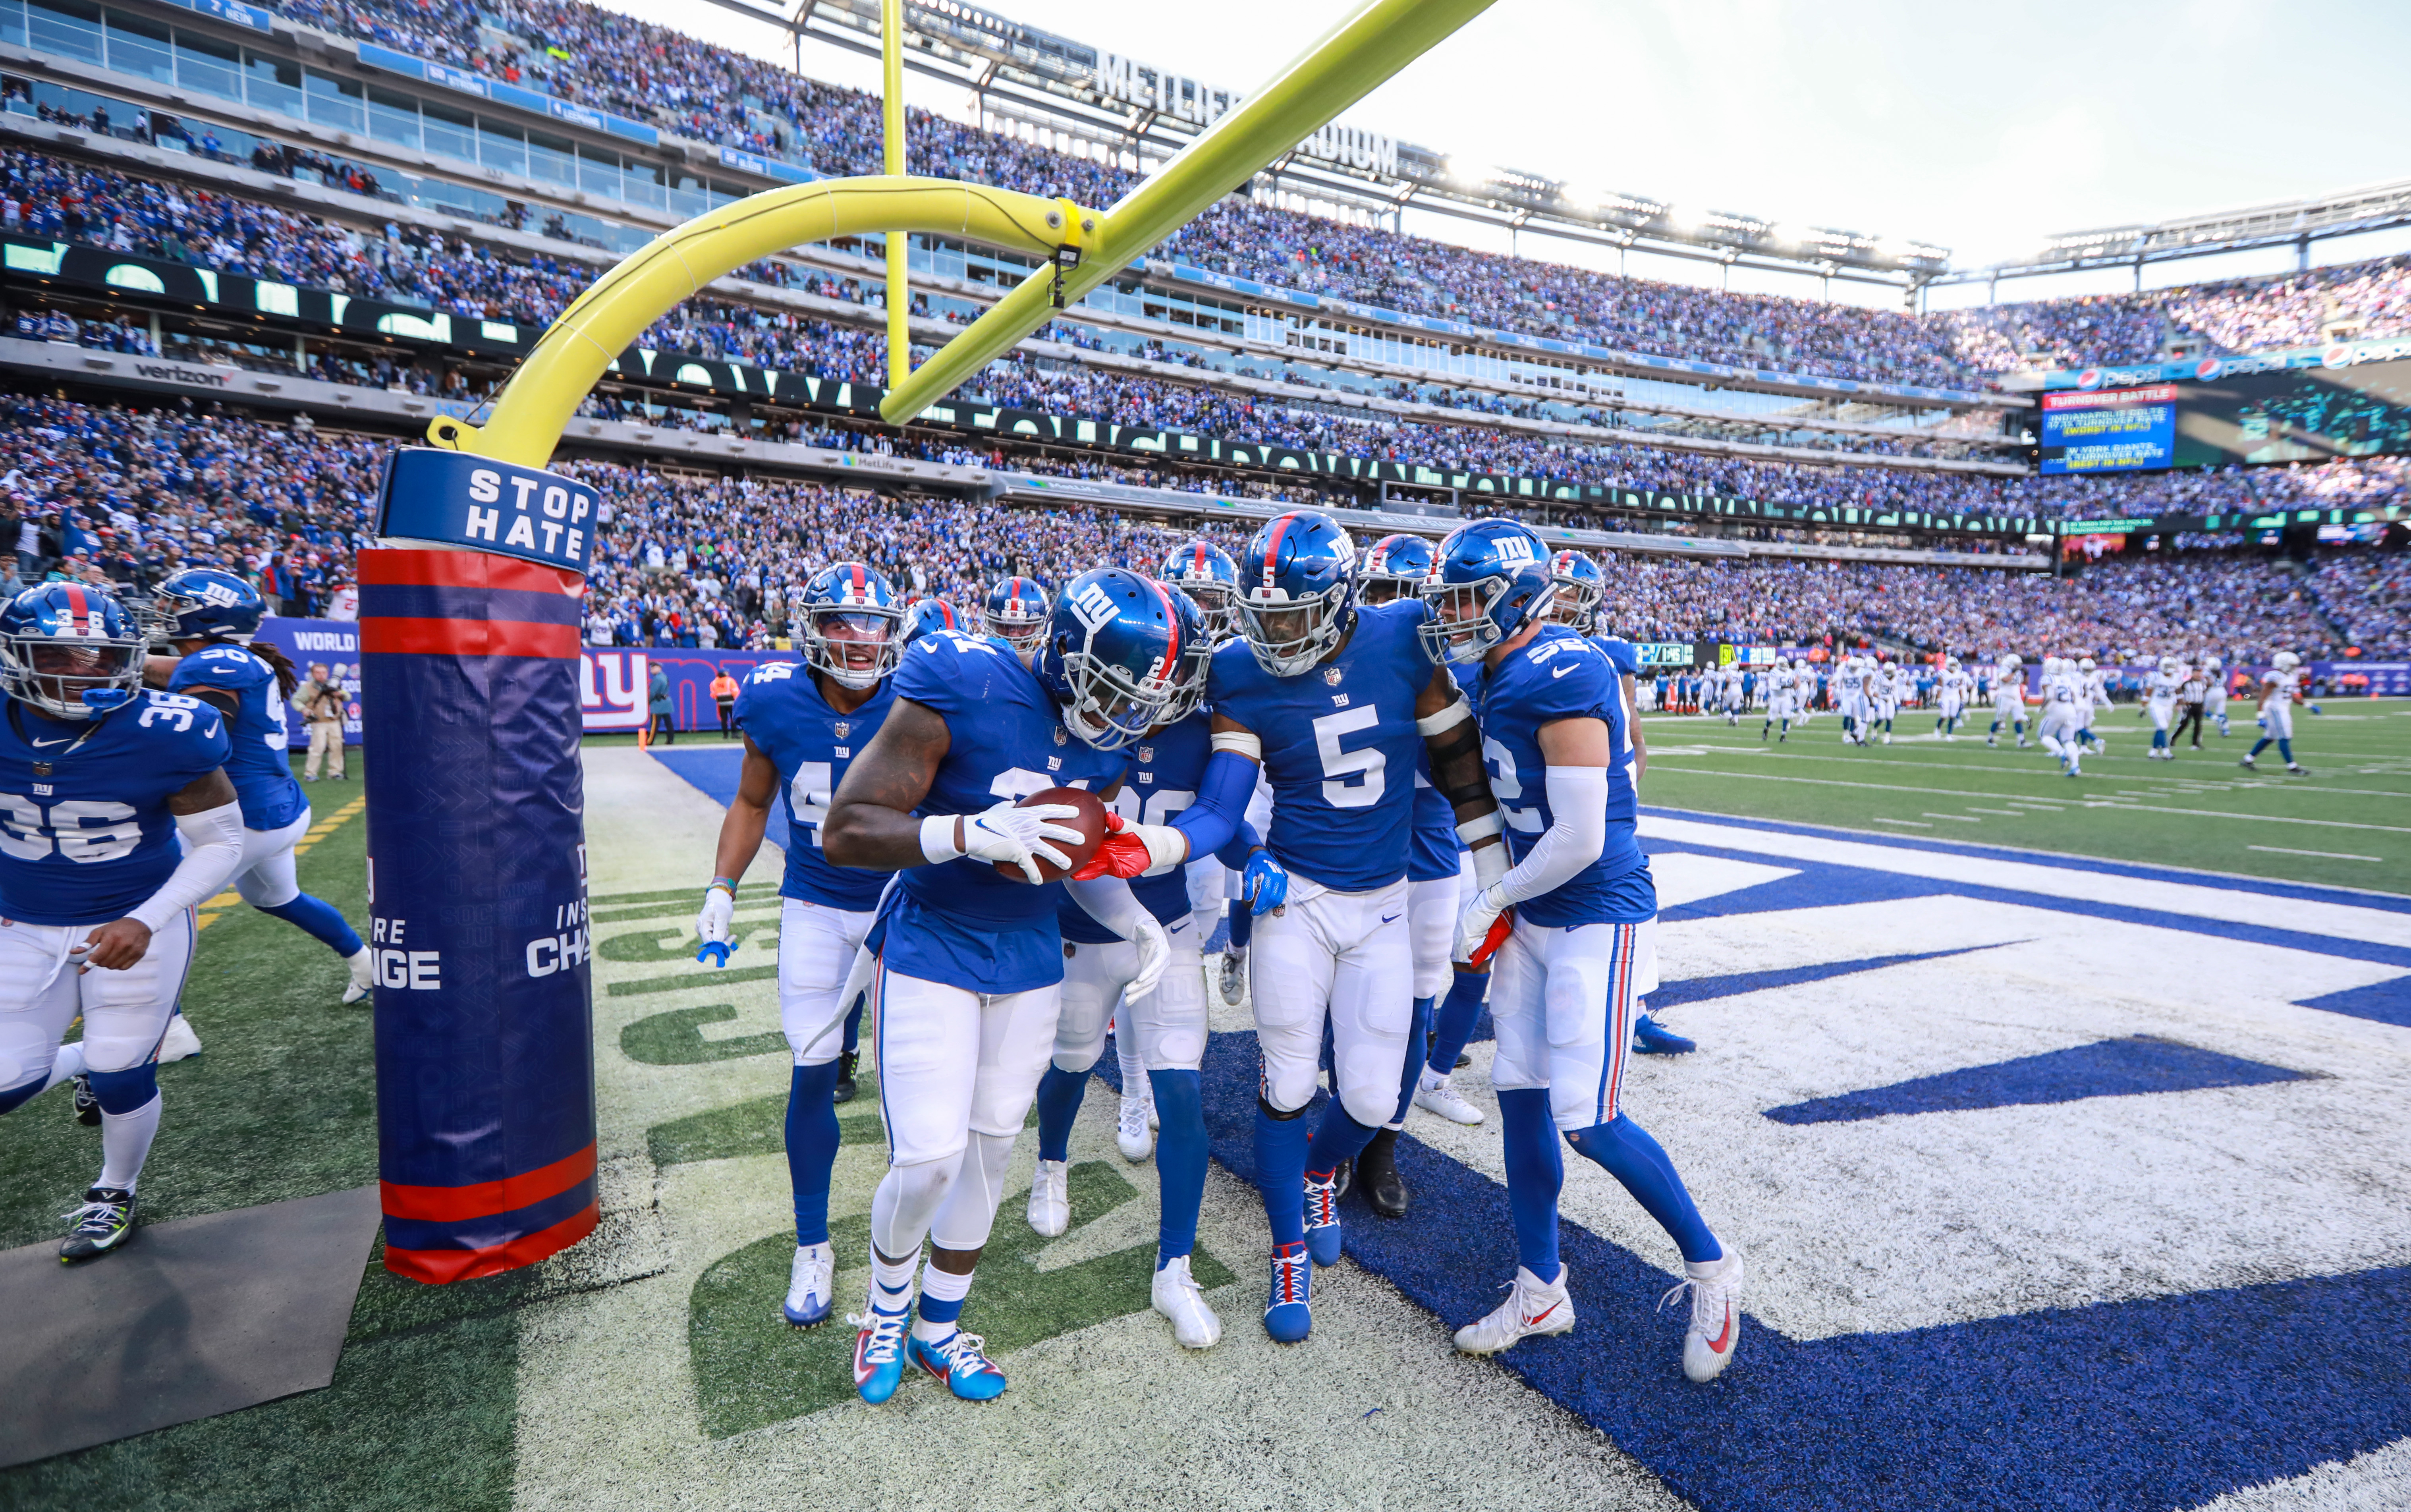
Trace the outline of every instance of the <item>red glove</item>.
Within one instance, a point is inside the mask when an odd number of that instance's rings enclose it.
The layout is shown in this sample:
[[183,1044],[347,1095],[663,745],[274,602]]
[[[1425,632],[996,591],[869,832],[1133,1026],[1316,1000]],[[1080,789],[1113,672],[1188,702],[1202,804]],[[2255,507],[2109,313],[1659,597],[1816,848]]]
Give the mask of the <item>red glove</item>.
[[1505,942],[1512,931],[1512,909],[1502,913],[1493,920],[1481,944],[1472,953],[1470,959],[1466,964],[1469,969],[1484,967],[1494,954]]
[[1141,875],[1152,866],[1153,859],[1146,843],[1134,835],[1127,833],[1128,825],[1118,814],[1108,811],[1105,816],[1107,834],[1089,859],[1069,875],[1074,880],[1089,880],[1104,874],[1126,879]]

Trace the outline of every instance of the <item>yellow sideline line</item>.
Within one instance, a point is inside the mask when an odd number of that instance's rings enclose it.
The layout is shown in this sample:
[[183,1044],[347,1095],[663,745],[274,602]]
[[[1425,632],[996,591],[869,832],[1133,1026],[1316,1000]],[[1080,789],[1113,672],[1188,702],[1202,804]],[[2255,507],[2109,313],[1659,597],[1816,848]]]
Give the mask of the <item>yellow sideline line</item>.
[[[353,800],[325,819],[316,822],[294,846],[296,859],[306,855],[314,845],[364,810],[366,801],[364,795]],[[235,890],[229,888],[199,905],[197,914],[196,930],[205,929],[219,917],[240,904],[242,901]]]

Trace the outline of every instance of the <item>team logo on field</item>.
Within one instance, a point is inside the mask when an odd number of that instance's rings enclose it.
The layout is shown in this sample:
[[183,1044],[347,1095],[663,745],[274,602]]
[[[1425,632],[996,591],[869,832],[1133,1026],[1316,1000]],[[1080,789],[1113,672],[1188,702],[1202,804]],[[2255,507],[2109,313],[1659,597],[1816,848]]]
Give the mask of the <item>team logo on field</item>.
[[1324,668],[1322,675],[1326,683],[1333,686],[1337,686],[1341,683],[1343,675],[1342,668],[1336,667]]

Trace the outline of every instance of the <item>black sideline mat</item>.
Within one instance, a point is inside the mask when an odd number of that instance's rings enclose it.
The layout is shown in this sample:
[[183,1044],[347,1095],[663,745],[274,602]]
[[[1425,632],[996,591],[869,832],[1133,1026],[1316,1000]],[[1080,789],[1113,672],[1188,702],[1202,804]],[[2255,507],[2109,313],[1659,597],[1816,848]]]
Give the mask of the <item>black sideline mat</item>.
[[0,1466],[13,1465],[236,1410],[330,1383],[379,1217],[378,1188],[371,1186],[140,1227],[119,1253],[71,1268],[58,1262],[56,1239],[0,1253],[0,1318],[8,1319],[8,1343],[0,1362]]

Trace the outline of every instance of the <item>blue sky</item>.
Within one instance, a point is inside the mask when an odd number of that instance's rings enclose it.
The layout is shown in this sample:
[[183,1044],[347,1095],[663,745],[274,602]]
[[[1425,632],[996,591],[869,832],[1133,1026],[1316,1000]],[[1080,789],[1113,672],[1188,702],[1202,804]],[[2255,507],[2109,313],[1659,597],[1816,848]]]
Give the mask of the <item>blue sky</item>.
[[[1847,6],[1774,0],[1503,0],[1343,118],[1467,157],[1675,202],[1942,243],[1964,268],[2024,254],[2052,232],[2224,208],[2411,176],[2411,138],[2391,64],[2411,54],[2411,5],[2111,0],[2010,7],[1867,0]],[[1093,0],[986,0],[1000,13],[1224,86],[1247,91],[1349,7],[1343,0],[1218,0],[1211,5]],[[614,7],[764,51],[773,33],[690,0],[605,0]],[[822,46],[806,50],[806,71],[848,82],[875,83],[875,67]],[[2232,267],[2202,261],[2153,281],[2273,269],[2286,259],[2266,256]],[[915,102],[956,112],[954,93],[915,82]],[[2124,275],[2095,276],[2087,286],[2125,287]]]

